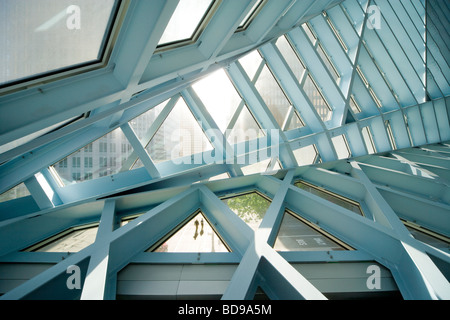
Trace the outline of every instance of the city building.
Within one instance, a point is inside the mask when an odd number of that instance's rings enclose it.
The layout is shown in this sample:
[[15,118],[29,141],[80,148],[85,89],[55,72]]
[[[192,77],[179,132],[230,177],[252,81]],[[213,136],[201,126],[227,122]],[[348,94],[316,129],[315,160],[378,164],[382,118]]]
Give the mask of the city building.
[[450,72],[449,29],[450,3],[445,0],[107,0],[36,0],[31,2],[3,0],[0,7],[0,300],[139,300],[143,299],[246,300],[288,300],[363,299],[450,300]]

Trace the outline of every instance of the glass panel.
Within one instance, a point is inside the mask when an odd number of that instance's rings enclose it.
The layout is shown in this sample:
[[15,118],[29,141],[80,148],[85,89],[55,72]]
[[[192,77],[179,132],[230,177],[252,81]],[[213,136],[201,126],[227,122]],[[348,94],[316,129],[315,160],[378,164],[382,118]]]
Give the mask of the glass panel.
[[286,62],[294,74],[297,80],[300,82],[302,78],[305,68],[285,36],[281,36],[276,42],[276,45],[280,51],[284,58]]
[[203,252],[229,252],[229,251],[223,242],[210,225],[206,218],[200,212],[173,235],[156,248],[153,252],[182,252],[186,253],[188,252],[192,253]]
[[37,248],[31,251],[40,252],[72,252],[70,253],[78,252],[87,247],[95,242],[96,235],[98,230],[98,226],[90,228],[86,228],[72,231],[66,235],[65,233],[60,237],[54,240],[49,243]]
[[312,44],[315,45],[317,38],[312,30],[312,28],[308,23],[304,23],[302,26],[303,29],[307,35]]
[[387,120],[386,119],[385,124],[387,131],[390,142],[391,145],[393,150],[397,149],[397,148],[393,132],[391,125],[389,120]]
[[346,250],[345,248],[314,228],[288,212],[286,212],[283,218],[277,238],[274,245],[274,249],[277,251],[325,251]]
[[242,29],[247,26],[252,18],[254,18],[253,16],[259,8],[259,7],[262,3],[265,0],[258,0],[246,16],[242,21],[240,25],[239,24],[239,29]]
[[0,195],[0,203],[3,202],[24,197],[31,195],[23,182],[15,187],[4,193]]
[[266,64],[263,69],[261,74],[258,79],[255,85],[261,96],[277,122],[282,129],[287,116],[291,106],[284,93],[281,89],[277,81],[269,69]]
[[323,122],[330,120],[332,116],[332,112],[324,99],[322,95],[317,88],[317,87],[310,75],[307,76],[304,86],[304,90],[309,99],[321,118]]
[[88,0],[43,0],[37,1],[15,0],[2,0],[0,6],[0,85],[11,82],[25,79],[30,77],[43,75],[47,73],[100,60],[103,53],[105,35],[108,35],[111,24],[111,19],[117,1],[111,0],[94,1]]
[[304,147],[293,151],[295,157],[299,166],[301,166],[310,165],[315,163],[318,157],[318,153],[316,148],[315,145],[311,145]]
[[271,202],[256,192],[246,194],[237,196],[221,200],[234,212],[245,222],[254,230],[257,230],[265,214],[271,203]]
[[63,184],[67,185],[94,179],[119,173],[124,163],[133,151],[132,147],[120,128],[119,128],[88,145],[64,159],[53,165],[54,168]]
[[148,137],[148,132],[153,123],[161,112],[162,112],[164,108],[167,104],[168,100],[156,106],[150,110],[144,113],[138,117],[130,121],[130,125],[138,138],[146,143],[150,140],[151,137]]
[[262,62],[262,58],[258,51],[254,50],[239,60],[240,65],[241,64],[251,81],[253,81],[256,75],[256,73]]
[[295,110],[292,110],[292,114],[287,120],[287,122],[285,126],[285,130],[288,131],[304,127],[304,123],[299,116]]
[[209,0],[180,0],[180,1],[169,22],[159,42],[159,45],[185,40],[191,39],[206,15],[213,1]]
[[78,117],[75,117],[71,119],[61,122],[43,129],[36,132],[15,140],[6,144],[0,146],[0,154],[11,150],[17,147],[25,144],[38,138],[61,128],[67,125],[71,124],[82,117],[82,116]]
[[332,63],[328,55],[325,51],[321,45],[320,44],[317,48],[318,53],[324,63],[326,67],[329,71],[331,75],[337,83],[340,78],[340,76],[335,67]]
[[362,130],[363,139],[367,148],[369,154],[371,154],[376,153],[376,149],[374,144],[371,132],[369,127],[365,126]]
[[262,173],[267,171],[271,162],[271,159],[266,159],[266,160],[253,164],[252,164],[248,166],[242,167],[242,172],[243,170],[244,175],[250,175],[258,173]]
[[351,200],[331,192],[326,190],[322,190],[319,187],[300,181],[293,184],[297,187],[303,190],[307,191],[324,199],[333,203],[362,216],[364,216],[362,210],[357,202]]
[[146,149],[155,164],[167,161],[179,159],[183,157],[208,151],[214,149],[191,112],[183,98],[180,98],[172,111],[149,143]]
[[412,227],[408,225],[404,222],[406,226],[406,227],[413,237],[418,240],[429,245],[442,250],[446,252],[450,252],[450,243],[449,239],[442,236],[439,236],[443,238],[441,239],[430,234],[427,230],[421,231],[419,228],[421,227]]
[[340,136],[332,137],[332,142],[335,148],[338,158],[339,159],[346,159],[351,157],[351,153],[346,139],[344,135],[338,135]]
[[351,94],[350,102],[350,106],[353,112],[353,113],[357,114],[361,112],[361,108],[360,107],[356,101],[355,97],[352,95]]
[[233,129],[229,132],[227,132],[228,136],[227,137],[227,141],[232,145],[240,143],[245,141],[249,141],[263,137],[264,137],[264,133],[246,106],[244,106],[235,124]]
[[236,90],[234,86],[223,69],[220,69],[209,76],[194,84],[193,88],[215,121],[222,133],[226,130],[242,99]]

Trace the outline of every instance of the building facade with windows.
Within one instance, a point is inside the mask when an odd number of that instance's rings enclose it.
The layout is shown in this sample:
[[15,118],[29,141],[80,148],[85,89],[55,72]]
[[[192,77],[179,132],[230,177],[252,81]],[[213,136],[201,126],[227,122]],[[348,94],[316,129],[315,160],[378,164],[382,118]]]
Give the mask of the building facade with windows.
[[365,299],[449,300],[450,296],[450,105],[448,32],[450,5],[442,0],[306,0],[105,0],[94,4],[85,0],[36,0],[31,4],[6,0],[0,6],[0,39],[0,296],[1,300],[54,299],[111,300],[154,299],[290,300]]

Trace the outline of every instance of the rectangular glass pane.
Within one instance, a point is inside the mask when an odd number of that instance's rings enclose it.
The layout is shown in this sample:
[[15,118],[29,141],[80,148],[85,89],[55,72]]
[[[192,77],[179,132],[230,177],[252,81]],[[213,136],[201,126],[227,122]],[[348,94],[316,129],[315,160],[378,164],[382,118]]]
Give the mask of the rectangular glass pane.
[[112,0],[93,1],[89,0],[0,0],[0,86],[9,83],[33,77],[100,60],[102,56],[105,42],[110,30],[118,1]]
[[209,0],[180,0],[178,5],[171,18],[159,42],[159,46],[166,44],[191,39],[201,23],[213,1]]

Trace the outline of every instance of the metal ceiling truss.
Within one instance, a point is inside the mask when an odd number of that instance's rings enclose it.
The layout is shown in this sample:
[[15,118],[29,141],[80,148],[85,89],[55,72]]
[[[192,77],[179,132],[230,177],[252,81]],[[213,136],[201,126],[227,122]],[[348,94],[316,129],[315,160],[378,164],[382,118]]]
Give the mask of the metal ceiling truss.
[[[364,262],[384,266],[393,277],[382,278],[382,288],[400,292],[404,299],[448,299],[449,289],[447,267],[450,262],[450,254],[415,239],[400,220],[410,221],[448,237],[450,233],[447,216],[450,208],[449,176],[450,145],[446,143],[406,149],[387,153],[281,171],[276,176],[254,175],[204,183],[198,176],[189,177],[181,186],[136,191],[121,195],[112,195],[100,200],[85,200],[2,222],[0,258],[2,268],[26,263],[29,267],[15,273],[2,273],[4,299],[75,299],[110,299],[132,297],[150,298],[158,292],[158,288],[142,286],[138,289],[126,286],[120,272],[130,266],[144,266],[211,265],[235,265],[231,276],[219,290],[223,299],[252,299],[259,287],[272,299],[326,299],[323,285],[313,279],[308,279],[294,267],[307,263],[339,263]],[[144,252],[191,215],[199,208],[231,249],[231,253],[209,253],[193,254]],[[355,249],[348,251],[299,252],[277,252],[272,248],[286,208],[294,212]],[[100,222],[95,243],[77,253],[57,253],[27,252],[22,250],[72,226],[89,224],[95,222]],[[259,229],[255,232],[219,199],[225,195],[239,194],[247,190],[257,190],[272,200]],[[358,202],[364,213],[363,217],[293,185],[299,179]],[[83,283],[82,290],[68,290],[66,284],[67,270],[72,265],[81,266]],[[207,296],[217,279],[213,277],[199,281],[191,291],[182,293],[189,297]],[[120,227],[120,219],[143,211],[142,215]],[[168,290],[166,298],[180,294]],[[27,279],[32,278],[20,285],[16,279]],[[435,172],[444,173],[438,181]],[[8,283],[15,288],[5,292]],[[41,264],[49,267],[44,272]],[[162,288],[158,294],[164,295]]]
[[[5,293],[3,299],[52,298],[111,299],[134,295],[133,290],[121,291],[119,272],[128,265],[232,264],[236,267],[219,296],[225,299],[252,299],[259,287],[271,298],[324,299],[324,294],[294,266],[307,262],[372,262],[387,267],[404,299],[449,299],[448,273],[449,254],[414,239],[399,218],[415,222],[447,237],[450,233],[447,215],[450,209],[449,176],[450,105],[448,31],[449,4],[435,0],[387,1],[377,0],[315,1],[269,0],[245,31],[234,32],[257,0],[219,1],[213,17],[195,43],[167,50],[157,50],[157,44],[179,1],[142,1],[126,0],[120,31],[108,65],[102,69],[35,86],[0,96],[0,144],[4,145],[58,123],[83,115],[82,119],[0,154],[0,194],[24,182],[31,196],[0,203],[0,261],[6,265],[26,263],[45,264],[50,268],[42,272],[30,271],[35,277]],[[196,164],[154,163],[144,148],[173,109],[179,98],[184,100],[222,161],[206,161]],[[196,81],[223,67],[243,100],[267,137],[231,146],[191,85]],[[134,150],[119,174],[61,187],[51,166],[115,129],[121,130]],[[197,210],[201,210],[232,249],[231,254],[159,254],[143,252]],[[272,247],[286,208],[290,209],[356,249],[342,252],[276,252]],[[306,125],[295,130],[283,131],[256,88],[256,79],[249,79],[239,58],[257,48],[263,59],[259,71],[267,64],[295,111]],[[68,228],[92,222],[100,223],[95,243],[76,254],[21,252],[26,247]],[[254,232],[219,199],[218,195],[234,193],[254,188],[271,197],[272,203],[258,231]],[[364,218],[294,186],[296,179],[303,179],[361,203],[367,214]],[[283,169],[276,175],[244,175],[243,169],[255,151],[260,151],[259,161],[278,159]],[[168,99],[168,103],[145,134],[145,143],[138,138],[128,122]],[[309,76],[331,109],[332,119],[324,122],[303,87]],[[284,34],[306,69],[299,81],[275,41]],[[84,283],[82,291],[66,290],[66,269],[72,265],[82,266]],[[317,149],[321,165],[300,167],[294,151],[312,145]],[[118,229],[120,216],[143,209],[148,213]],[[342,159],[332,140],[342,134],[348,149],[350,159]],[[205,182],[222,174],[228,174],[232,179]],[[138,158],[143,162],[143,168],[129,170]],[[306,21],[315,38],[313,42],[303,25]],[[211,159],[211,152],[204,152],[200,159]]]

